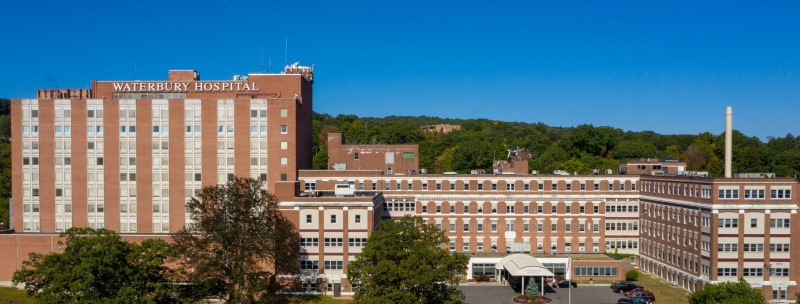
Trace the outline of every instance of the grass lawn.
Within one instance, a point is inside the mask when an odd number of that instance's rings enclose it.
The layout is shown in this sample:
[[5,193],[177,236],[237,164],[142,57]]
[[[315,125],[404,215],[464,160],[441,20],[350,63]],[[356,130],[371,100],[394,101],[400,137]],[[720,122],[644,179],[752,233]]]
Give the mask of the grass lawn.
[[5,287],[0,287],[0,303],[6,304],[7,303],[15,303],[13,304],[22,303],[35,303],[34,299],[27,296],[24,290],[20,290],[15,288]]
[[646,290],[653,292],[656,298],[656,303],[661,304],[673,303],[680,304],[688,303],[688,292],[678,287],[674,287],[669,283],[666,282],[647,273],[641,273],[638,281],[634,282],[635,284],[644,286]]

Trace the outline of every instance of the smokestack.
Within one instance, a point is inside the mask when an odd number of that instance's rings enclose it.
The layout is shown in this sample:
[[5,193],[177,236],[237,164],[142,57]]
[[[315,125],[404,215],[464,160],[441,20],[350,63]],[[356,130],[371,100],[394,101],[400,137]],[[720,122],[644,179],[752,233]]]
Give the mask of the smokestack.
[[728,105],[726,109],[725,132],[725,178],[732,178],[732,116],[732,107]]

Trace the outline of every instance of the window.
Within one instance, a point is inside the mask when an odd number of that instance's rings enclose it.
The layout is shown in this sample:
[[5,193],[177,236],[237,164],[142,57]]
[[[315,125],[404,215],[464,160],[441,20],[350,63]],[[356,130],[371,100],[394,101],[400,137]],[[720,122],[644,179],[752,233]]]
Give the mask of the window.
[[329,270],[342,270],[343,268],[343,261],[325,261],[324,264],[324,269]]
[[455,190],[455,182],[449,182],[449,188],[451,191]]
[[483,225],[482,223],[478,223],[476,228],[477,232],[483,232]]
[[551,190],[556,191],[557,189],[557,183],[552,183],[551,186]]
[[300,261],[300,269],[303,270],[318,270],[319,268],[319,261]]
[[288,125],[280,125],[280,133],[283,134],[288,134]]
[[468,212],[469,214],[469,205],[466,204],[466,202],[463,206],[463,213],[467,214]]
[[470,184],[467,182],[466,181],[463,185],[463,187],[465,191],[469,191],[470,189]]
[[280,117],[283,118],[288,118],[288,109],[283,108],[281,109],[280,110]]
[[355,215],[354,222],[357,223],[361,223],[361,215]]
[[774,276],[787,277],[789,276],[789,268],[770,268],[770,276]]
[[738,226],[738,219],[718,219],[718,227],[721,228],[737,228]]
[[319,246],[319,239],[317,238],[301,238],[300,241],[300,246],[305,247],[314,247]]
[[537,223],[537,232],[543,232],[543,223],[539,222],[541,223]]
[[789,244],[770,244],[770,252],[789,252],[790,250]]
[[763,269],[761,268],[743,268],[743,276],[746,277],[759,277],[763,276]]
[[497,189],[497,185],[496,183],[492,183],[491,185],[491,189],[492,191],[496,191]]
[[745,189],[744,192],[744,198],[747,199],[764,199],[765,197],[765,190],[763,189]]
[[553,204],[552,206],[551,204],[551,212],[552,214],[556,214],[557,212],[557,205]]
[[580,183],[580,191],[585,191],[586,189],[586,184],[584,183]]
[[463,232],[469,232],[469,228],[470,228],[468,223],[464,223],[463,226]]
[[506,206],[506,212],[507,214],[511,214],[515,213],[515,206],[511,205],[510,206]]
[[334,215],[330,215],[330,223],[336,223],[337,219],[335,213]]
[[773,228],[790,228],[790,219],[770,219],[770,227]]
[[594,191],[599,191],[599,184],[598,182],[594,182],[593,185]]
[[342,247],[343,245],[343,238],[324,238],[324,246],[335,247]]
[[454,223],[450,223],[449,226],[449,232],[455,232],[456,228],[456,224]]
[[566,205],[565,208],[565,212],[566,214],[570,214],[572,213],[571,211],[571,207],[570,205]]
[[738,199],[739,197],[739,190],[737,189],[719,189],[718,192],[718,198],[721,199]]
[[738,250],[738,244],[734,243],[721,243],[723,244],[718,244],[718,251],[721,252],[737,252]]
[[762,244],[752,243],[747,243],[743,245],[743,251],[746,252],[763,252],[764,250],[764,245]]
[[451,203],[449,206],[449,211],[450,209],[449,213],[454,214],[456,209],[456,207],[454,203]]
[[477,190],[479,191],[483,191],[483,183],[478,183],[477,188],[478,186]]
[[791,199],[791,189],[771,189],[771,196],[769,196],[773,199]]
[[581,205],[580,207],[579,205],[579,212],[580,214],[584,214],[585,212],[585,206]]
[[363,247],[366,245],[367,239],[368,238],[349,238],[348,243],[349,246],[354,247]]
[[538,184],[537,190],[538,188],[538,191],[543,191],[544,187],[544,184],[540,182]]

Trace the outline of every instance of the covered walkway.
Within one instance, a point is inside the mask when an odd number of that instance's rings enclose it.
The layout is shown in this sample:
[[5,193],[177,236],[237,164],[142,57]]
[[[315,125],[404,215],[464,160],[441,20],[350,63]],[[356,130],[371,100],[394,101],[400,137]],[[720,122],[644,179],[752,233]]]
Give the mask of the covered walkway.
[[545,285],[545,281],[547,277],[554,277],[553,273],[545,267],[533,256],[526,254],[511,254],[498,261],[495,266],[496,270],[496,277],[499,278],[499,282],[504,284],[512,280],[516,282],[517,278],[522,280],[520,287],[522,293],[524,294],[525,284],[526,277],[530,277],[529,280],[538,280],[541,285],[540,292],[544,295]]

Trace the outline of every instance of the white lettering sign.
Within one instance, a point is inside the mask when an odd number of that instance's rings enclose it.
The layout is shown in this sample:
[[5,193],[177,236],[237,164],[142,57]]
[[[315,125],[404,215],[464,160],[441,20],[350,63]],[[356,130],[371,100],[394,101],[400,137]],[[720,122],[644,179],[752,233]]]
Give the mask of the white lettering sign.
[[172,93],[184,93],[189,92],[190,84],[193,92],[257,92],[261,90],[256,87],[256,83],[238,82],[150,82],[112,82],[114,92],[149,92]]

